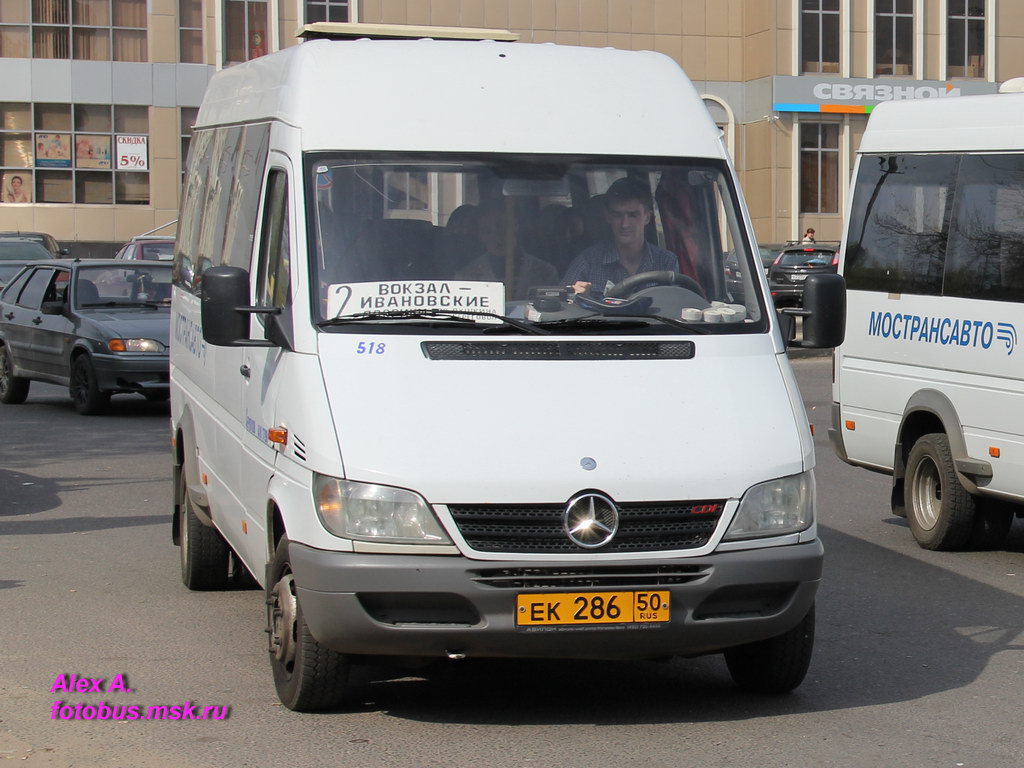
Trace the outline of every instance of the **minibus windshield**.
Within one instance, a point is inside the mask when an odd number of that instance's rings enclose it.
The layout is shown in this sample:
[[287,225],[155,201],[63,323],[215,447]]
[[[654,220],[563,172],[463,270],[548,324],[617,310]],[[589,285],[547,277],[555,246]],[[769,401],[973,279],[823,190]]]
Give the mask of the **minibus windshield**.
[[557,156],[477,156],[314,153],[306,157],[312,284],[318,292],[314,313],[320,328],[339,331],[409,324],[428,325],[441,333],[526,332],[527,327],[569,334],[704,333],[753,333],[766,328],[764,305],[737,200],[724,162],[702,159],[573,158]]

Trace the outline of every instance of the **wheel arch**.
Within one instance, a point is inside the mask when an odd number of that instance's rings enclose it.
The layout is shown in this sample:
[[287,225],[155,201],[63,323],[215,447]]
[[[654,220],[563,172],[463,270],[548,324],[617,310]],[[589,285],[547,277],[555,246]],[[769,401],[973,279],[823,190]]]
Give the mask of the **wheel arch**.
[[[192,501],[193,510],[204,525],[213,526],[208,500],[204,493],[196,493],[201,489],[199,465],[195,449],[197,442],[197,433],[191,409],[186,405],[183,409],[181,417],[174,429],[174,460],[173,464],[174,480],[174,503],[175,512],[179,512],[179,506],[182,501],[180,497],[180,477],[183,472]],[[194,446],[192,451],[187,450],[188,446]]]
[[978,494],[979,490],[975,479],[961,471],[960,464],[965,461],[978,462],[968,455],[962,426],[955,407],[949,398],[941,392],[931,389],[917,391],[910,399],[903,412],[894,450],[893,473],[894,488],[902,485],[906,472],[906,460],[914,444],[921,436],[934,432],[944,432],[948,440],[958,479],[969,493]]

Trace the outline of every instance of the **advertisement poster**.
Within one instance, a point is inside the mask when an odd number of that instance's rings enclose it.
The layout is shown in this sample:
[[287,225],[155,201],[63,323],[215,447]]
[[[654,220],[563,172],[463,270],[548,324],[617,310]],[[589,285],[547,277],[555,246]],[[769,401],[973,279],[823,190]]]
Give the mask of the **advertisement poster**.
[[71,133],[36,133],[35,137],[36,145],[36,167],[71,168]]
[[111,169],[111,137],[107,135],[92,135],[78,134],[75,141],[75,166],[79,168],[106,169]]
[[140,171],[148,171],[148,137],[143,135],[116,135],[116,166],[117,170]]
[[6,171],[0,179],[0,203],[32,203],[32,176],[30,172],[16,171]]

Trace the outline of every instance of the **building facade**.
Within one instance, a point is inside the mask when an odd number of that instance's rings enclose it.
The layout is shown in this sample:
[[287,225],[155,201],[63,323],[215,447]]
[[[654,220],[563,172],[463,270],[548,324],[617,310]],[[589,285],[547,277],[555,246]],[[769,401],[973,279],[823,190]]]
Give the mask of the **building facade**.
[[[48,231],[80,255],[109,255],[113,245],[145,232],[173,233],[191,127],[208,78],[218,69],[298,43],[294,35],[301,24],[325,20],[506,29],[520,34],[520,41],[658,51],[678,61],[696,85],[732,152],[760,242],[783,242],[814,226],[820,240],[839,239],[855,152],[871,109],[883,100],[950,97],[996,91],[1000,82],[1024,74],[1024,4],[1011,0],[1,0],[0,5],[0,230]],[[555,80],[539,87],[573,87]]]

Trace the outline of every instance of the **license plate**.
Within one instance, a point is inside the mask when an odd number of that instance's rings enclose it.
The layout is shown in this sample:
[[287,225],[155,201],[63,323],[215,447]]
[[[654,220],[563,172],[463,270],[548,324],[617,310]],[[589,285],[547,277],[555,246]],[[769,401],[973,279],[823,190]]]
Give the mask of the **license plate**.
[[795,282],[800,282],[805,280],[808,274],[792,274],[791,279]]
[[623,591],[618,592],[561,593],[547,594],[517,594],[516,615],[516,626],[561,625],[587,625],[668,622],[670,617],[670,591]]

